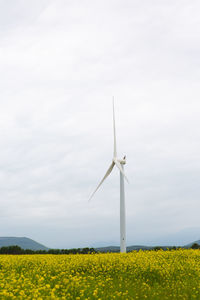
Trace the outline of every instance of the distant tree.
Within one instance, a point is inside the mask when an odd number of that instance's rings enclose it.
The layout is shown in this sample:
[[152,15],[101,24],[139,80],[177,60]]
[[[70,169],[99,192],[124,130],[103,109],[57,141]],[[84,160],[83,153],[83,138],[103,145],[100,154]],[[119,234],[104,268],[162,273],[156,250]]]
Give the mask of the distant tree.
[[3,254],[23,254],[24,250],[18,246],[16,245],[13,246],[3,247],[0,248],[0,253]]
[[157,251],[162,249],[162,247],[158,246],[157,246],[152,249],[155,251]]
[[33,250],[29,249],[25,249],[23,254],[34,254],[35,252]]
[[90,253],[90,249],[88,248],[83,248],[81,252],[82,254],[86,254]]
[[49,249],[48,252],[50,254],[61,254],[61,250],[59,249]]
[[190,247],[193,249],[199,249],[200,247],[200,245],[196,243],[195,243]]

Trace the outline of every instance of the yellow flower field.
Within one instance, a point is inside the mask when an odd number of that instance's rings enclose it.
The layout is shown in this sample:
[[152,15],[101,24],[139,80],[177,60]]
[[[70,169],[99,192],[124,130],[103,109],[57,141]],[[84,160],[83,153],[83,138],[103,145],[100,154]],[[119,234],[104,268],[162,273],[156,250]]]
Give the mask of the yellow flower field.
[[125,254],[100,254],[76,255],[0,255],[0,299],[97,299],[169,299],[200,299],[200,250],[177,250],[175,251],[142,251]]

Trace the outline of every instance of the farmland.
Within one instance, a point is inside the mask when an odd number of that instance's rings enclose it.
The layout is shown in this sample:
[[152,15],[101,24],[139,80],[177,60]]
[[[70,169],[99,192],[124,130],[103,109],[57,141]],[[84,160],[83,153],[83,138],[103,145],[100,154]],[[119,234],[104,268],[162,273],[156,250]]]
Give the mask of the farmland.
[[125,254],[97,254],[75,255],[0,255],[0,299],[78,299],[151,299],[200,299],[200,250],[188,250],[164,251],[142,251]]

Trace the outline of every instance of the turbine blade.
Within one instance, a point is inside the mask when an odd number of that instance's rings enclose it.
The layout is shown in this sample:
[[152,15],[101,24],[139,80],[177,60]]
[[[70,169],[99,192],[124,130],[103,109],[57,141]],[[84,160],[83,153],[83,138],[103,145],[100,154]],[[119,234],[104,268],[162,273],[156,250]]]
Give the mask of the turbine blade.
[[106,178],[108,177],[112,170],[115,164],[113,161],[112,163],[107,171],[105,175],[95,190],[90,197],[89,200],[89,202],[99,188]]
[[125,174],[123,169],[122,168],[122,167],[120,163],[117,159],[114,159],[114,162],[120,171],[123,175],[127,182],[129,183],[129,181]]
[[114,149],[113,156],[116,157],[117,157],[116,141],[116,136],[115,121],[115,116],[114,101],[114,96],[113,99],[113,126],[114,140]]

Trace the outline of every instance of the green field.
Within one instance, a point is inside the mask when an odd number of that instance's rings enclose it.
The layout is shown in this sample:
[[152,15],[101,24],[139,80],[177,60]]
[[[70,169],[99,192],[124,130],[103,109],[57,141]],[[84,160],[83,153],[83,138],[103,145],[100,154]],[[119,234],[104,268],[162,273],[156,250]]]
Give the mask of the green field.
[[99,254],[77,255],[0,255],[0,299],[89,299],[178,299],[182,300],[187,299],[200,299],[200,250],[177,250],[175,251],[142,251],[125,254]]

